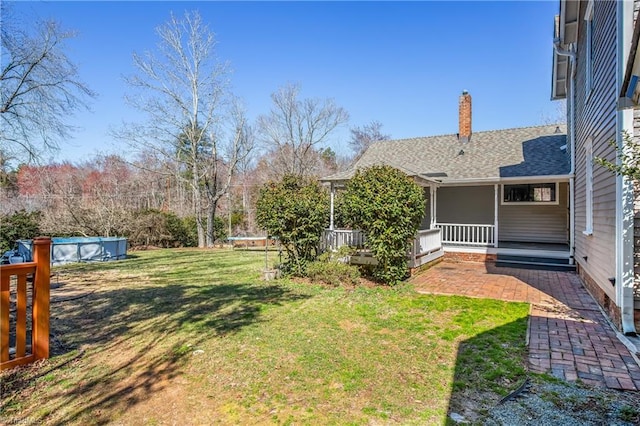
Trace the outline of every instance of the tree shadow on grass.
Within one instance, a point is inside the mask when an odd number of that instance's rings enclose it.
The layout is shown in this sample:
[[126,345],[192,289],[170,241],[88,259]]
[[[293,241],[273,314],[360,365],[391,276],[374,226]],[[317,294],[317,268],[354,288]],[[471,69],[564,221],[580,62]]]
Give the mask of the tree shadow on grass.
[[446,424],[458,424],[451,419],[457,415],[475,424],[482,418],[478,417],[497,405],[507,393],[516,389],[523,383],[527,376],[525,339],[527,327],[528,315],[514,321],[494,328],[460,342],[457,352],[453,385],[448,407]]
[[[65,274],[83,271],[108,270],[127,268],[134,268],[143,269],[149,265],[155,266],[161,263],[169,265],[175,262],[181,262],[202,259],[202,252],[195,249],[160,249],[153,252],[153,256],[140,256],[140,252],[128,253],[126,259],[114,260],[105,262],[97,261],[73,263],[61,265],[53,269],[55,272],[59,272],[64,275]],[[210,250],[212,257],[223,251]]]
[[[199,345],[208,339],[222,338],[263,320],[261,313],[267,306],[281,305],[308,297],[277,284],[263,283],[215,283],[199,285],[177,283],[160,285],[152,280],[142,285],[101,288],[83,297],[53,304],[51,310],[52,358],[47,365],[15,370],[4,377],[4,396],[9,398],[1,405],[6,415],[21,416],[7,419],[0,416],[0,420],[18,421],[25,420],[61,424],[90,421],[95,424],[105,424],[113,421],[113,413],[121,413],[144,401],[171,384],[171,380],[179,376],[188,359]],[[46,386],[45,397],[49,401],[40,408],[32,407],[27,410],[14,410],[22,392],[37,392],[37,386]],[[65,363],[59,369],[47,368],[57,363]]]

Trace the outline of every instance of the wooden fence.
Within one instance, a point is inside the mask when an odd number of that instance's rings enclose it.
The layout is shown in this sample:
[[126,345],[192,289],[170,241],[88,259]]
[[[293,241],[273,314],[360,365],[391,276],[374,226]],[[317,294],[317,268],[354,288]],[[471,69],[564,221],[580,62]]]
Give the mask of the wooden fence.
[[50,292],[50,252],[51,242],[50,238],[36,238],[33,242],[33,262],[4,265],[0,265],[0,371],[49,357],[49,314]]

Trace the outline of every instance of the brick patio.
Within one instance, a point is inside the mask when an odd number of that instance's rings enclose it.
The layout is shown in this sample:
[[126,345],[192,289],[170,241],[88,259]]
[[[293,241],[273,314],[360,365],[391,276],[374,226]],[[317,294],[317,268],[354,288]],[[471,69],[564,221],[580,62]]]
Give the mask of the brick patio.
[[640,390],[640,367],[606,320],[593,299],[585,289],[576,273],[497,267],[492,263],[456,262],[444,261],[410,279],[417,291],[424,293],[457,295],[531,303],[529,331],[529,369],[535,372],[546,372],[568,381],[580,380],[588,384],[624,390]]

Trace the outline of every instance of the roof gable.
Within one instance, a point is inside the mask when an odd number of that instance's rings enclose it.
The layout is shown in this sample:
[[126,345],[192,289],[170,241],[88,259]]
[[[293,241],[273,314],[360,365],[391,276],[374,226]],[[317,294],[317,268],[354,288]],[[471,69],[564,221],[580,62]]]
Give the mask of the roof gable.
[[[502,178],[564,175],[569,173],[569,159],[566,149],[566,136],[563,126],[550,125],[474,133],[468,143],[459,142],[456,134],[375,142],[348,171],[324,178],[327,180],[340,180],[349,179],[356,170],[380,164],[390,165],[398,168],[410,175],[419,175],[441,181],[450,181],[476,179],[498,180]],[[560,134],[556,132],[560,126]]]

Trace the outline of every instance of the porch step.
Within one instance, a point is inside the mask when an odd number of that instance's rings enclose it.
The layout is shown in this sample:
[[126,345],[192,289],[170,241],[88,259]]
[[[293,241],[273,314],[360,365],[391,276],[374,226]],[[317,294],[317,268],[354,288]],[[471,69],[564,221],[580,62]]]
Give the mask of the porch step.
[[496,266],[501,267],[510,267],[528,269],[532,269],[558,271],[576,271],[575,265],[570,265],[568,258],[541,257],[533,256],[500,255],[498,254],[496,261]]

